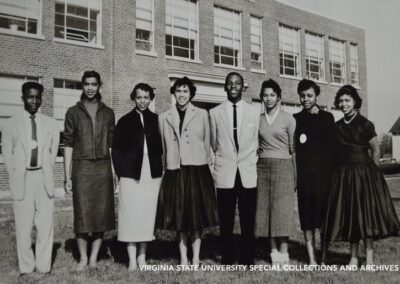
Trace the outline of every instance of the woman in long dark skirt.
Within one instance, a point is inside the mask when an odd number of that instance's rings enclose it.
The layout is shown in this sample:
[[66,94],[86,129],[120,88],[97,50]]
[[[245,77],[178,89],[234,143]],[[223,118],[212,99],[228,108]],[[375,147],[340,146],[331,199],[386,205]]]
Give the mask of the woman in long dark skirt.
[[180,263],[185,266],[189,263],[187,253],[187,240],[190,233],[193,254],[192,265],[199,265],[200,257],[201,235],[202,229],[218,225],[217,207],[214,183],[209,167],[210,159],[210,129],[207,111],[193,106],[190,102],[195,94],[196,89],[190,78],[184,77],[177,80],[171,88],[171,94],[175,95],[176,103],[171,109],[159,115],[159,126],[162,139],[164,160],[166,170],[162,180],[157,207],[156,224],[156,229],[177,231],[179,239]]
[[350,85],[346,85],[339,90],[335,98],[335,106],[344,113],[344,117],[336,123],[339,140],[339,149],[340,165],[333,175],[327,213],[323,233],[323,238],[326,242],[338,240],[350,242],[351,257],[350,264],[358,265],[358,251],[359,241],[363,239],[366,249],[366,265],[373,265],[373,241],[396,234],[400,229],[400,224],[394,208],[386,182],[377,165],[380,154],[379,146],[373,123],[357,112],[361,106],[362,101],[356,89]]
[[332,114],[319,108],[317,104],[317,98],[320,92],[319,86],[315,82],[305,79],[299,82],[297,91],[299,95],[300,101],[303,107],[302,111],[294,115],[296,122],[295,139],[297,170],[297,185],[298,205],[301,228],[304,234],[310,264],[316,264],[315,251],[315,231],[321,228],[325,220],[325,215],[329,191],[330,180],[335,166],[335,155],[334,149],[336,137],[334,119]]
[[64,159],[65,175],[65,189],[67,193],[73,192],[74,225],[80,257],[80,261],[77,267],[78,271],[84,269],[88,262],[87,247],[88,237],[90,233],[93,241],[89,263],[89,267],[95,267],[97,262],[97,256],[101,245],[104,231],[115,229],[114,193],[112,169],[110,153],[115,124],[114,112],[101,101],[100,89],[101,83],[100,74],[94,71],[86,71],[82,76],[83,93],[79,102],[66,112],[64,137],[65,147]]

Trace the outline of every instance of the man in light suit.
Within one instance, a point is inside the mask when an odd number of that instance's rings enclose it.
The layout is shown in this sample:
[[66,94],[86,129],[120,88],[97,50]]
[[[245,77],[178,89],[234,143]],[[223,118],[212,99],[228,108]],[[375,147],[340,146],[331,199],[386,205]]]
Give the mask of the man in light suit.
[[[22,98],[24,105],[24,111],[9,119],[5,123],[2,130],[3,140],[3,155],[9,178],[10,189],[13,200],[19,269],[22,274],[30,273],[36,268],[37,272],[46,273],[50,271],[53,240],[54,179],[53,170],[59,143],[59,133],[56,121],[50,117],[37,113],[42,101],[43,86],[35,82],[25,82],[22,87]],[[31,234],[34,222],[37,230],[35,256],[32,251]]]
[[256,169],[258,143],[259,113],[256,109],[242,100],[242,93],[244,86],[243,77],[238,73],[232,72],[227,75],[224,86],[228,100],[210,111],[211,145],[215,154],[214,171],[214,179],[217,190],[217,198],[220,221],[221,247],[222,264],[234,264],[233,237],[233,230],[236,206],[237,201],[238,203],[241,232],[240,256],[239,263],[247,265],[254,264],[254,227],[255,221],[256,199],[257,167]]

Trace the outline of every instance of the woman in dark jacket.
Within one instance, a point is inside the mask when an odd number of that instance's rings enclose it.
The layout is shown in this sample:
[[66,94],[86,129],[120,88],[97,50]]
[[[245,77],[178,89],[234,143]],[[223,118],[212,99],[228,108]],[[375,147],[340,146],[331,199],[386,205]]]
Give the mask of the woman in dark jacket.
[[310,264],[316,264],[315,255],[315,230],[320,229],[324,222],[329,192],[330,181],[335,165],[335,153],[334,148],[336,139],[334,119],[332,114],[319,108],[317,104],[317,98],[320,92],[319,86],[311,80],[304,79],[298,83],[298,92],[303,109],[302,111],[294,115],[296,122],[295,139],[297,170],[297,187],[299,214],[301,228],[304,233]]
[[65,117],[65,129],[64,133],[65,151],[64,156],[65,178],[65,189],[67,193],[73,192],[74,224],[74,230],[76,234],[78,247],[80,255],[80,261],[77,268],[78,272],[85,268],[88,262],[87,249],[88,234],[91,233],[93,241],[89,263],[90,267],[95,267],[97,262],[97,256],[102,242],[103,232],[115,229],[114,196],[112,170],[110,158],[110,153],[115,125],[114,112],[101,101],[100,89],[101,83],[100,74],[95,71],[86,71],[82,76],[83,93],[79,102],[68,110]]
[[136,270],[138,265],[145,265],[146,243],[154,239],[154,227],[158,196],[162,172],[162,147],[158,124],[158,116],[147,108],[154,97],[153,89],[148,84],[138,83],[130,95],[136,106],[132,111],[122,117],[117,123],[112,150],[112,157],[115,171],[120,180],[119,204],[118,213],[118,241],[127,242],[127,249],[130,261],[129,270]]

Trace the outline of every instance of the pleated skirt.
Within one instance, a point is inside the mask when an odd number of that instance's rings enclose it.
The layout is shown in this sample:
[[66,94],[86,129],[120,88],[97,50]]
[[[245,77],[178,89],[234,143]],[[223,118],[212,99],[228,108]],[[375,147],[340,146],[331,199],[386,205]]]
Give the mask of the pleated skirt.
[[345,165],[341,167],[334,173],[331,184],[331,191],[328,203],[326,221],[323,227],[323,238],[328,241],[333,241],[337,240],[346,241],[358,241],[366,238],[381,239],[398,233],[400,229],[400,224],[385,180],[383,176],[376,165],[372,161],[367,163],[357,163]]
[[259,158],[257,165],[257,172],[258,176],[257,185],[257,204],[256,215],[255,232],[257,236],[270,237],[275,237],[292,236],[294,229],[294,200],[295,196],[294,187],[294,170],[292,162],[290,159]]
[[155,240],[154,234],[155,220],[157,207],[157,203],[161,180],[161,178],[152,178],[151,175],[148,155],[145,154],[143,158],[140,180],[136,180],[131,178],[121,177],[120,180],[120,185],[118,209],[118,240],[125,242],[145,242]]
[[158,201],[156,220],[156,228],[162,230],[180,231],[184,232],[205,229],[203,228],[213,227],[218,225],[218,218],[216,197],[213,179],[208,165],[192,166],[181,166],[178,170],[166,170],[162,180]]

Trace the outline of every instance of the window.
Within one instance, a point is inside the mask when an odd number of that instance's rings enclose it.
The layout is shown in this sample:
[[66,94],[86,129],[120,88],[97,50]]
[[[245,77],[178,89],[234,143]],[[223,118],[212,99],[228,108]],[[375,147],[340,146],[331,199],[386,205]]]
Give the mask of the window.
[[216,64],[227,65],[238,67],[241,67],[241,20],[240,13],[235,11],[222,8],[218,7],[214,7],[214,61]]
[[350,64],[351,80],[351,84],[357,86],[359,86],[359,78],[358,59],[358,46],[355,44],[350,44]]
[[282,25],[279,25],[279,44],[280,66],[280,74],[290,76],[297,77],[301,77],[300,70],[300,44],[299,31],[298,29]]
[[294,114],[300,112],[302,110],[302,106],[299,104],[293,103],[281,102],[281,108],[285,111],[291,114]]
[[40,32],[41,18],[41,4],[40,0],[0,0],[0,30],[8,30],[17,33],[24,33],[29,34],[36,35]]
[[166,55],[176,57],[180,57],[193,60],[198,59],[198,21],[197,0],[166,0]]
[[[39,78],[35,77],[19,76],[4,75],[0,75],[0,131],[4,122],[4,121],[19,112],[23,110],[23,103],[21,99],[22,93],[21,89],[24,82],[29,81],[34,81],[38,82]],[[0,154],[1,152],[1,140],[0,142]],[[0,136],[1,138],[1,131]]]
[[251,44],[251,68],[256,69],[262,70],[263,68],[263,63],[262,42],[262,20],[263,19],[252,16],[250,18],[250,22]]
[[345,46],[345,42],[339,40],[331,39],[329,41],[329,57],[330,61],[329,63],[331,78],[331,82],[334,83],[341,84],[345,84],[346,82],[346,59]]
[[57,0],[55,6],[55,37],[57,38],[96,45],[101,43],[101,0]]
[[154,0],[136,0],[136,49],[139,50],[151,52],[154,52],[154,12],[153,14],[154,8]]
[[82,92],[82,85],[80,81],[67,80],[61,79],[54,79],[54,99],[53,103],[54,111],[54,117],[59,124],[60,134],[60,144],[57,156],[63,156],[64,142],[64,125],[65,115],[68,108],[76,104],[80,99]]
[[323,36],[306,32],[305,38],[306,40],[306,77],[309,79],[318,81],[325,80],[325,76],[324,51],[324,38]]

